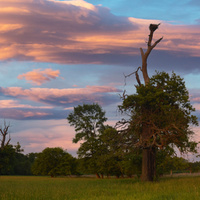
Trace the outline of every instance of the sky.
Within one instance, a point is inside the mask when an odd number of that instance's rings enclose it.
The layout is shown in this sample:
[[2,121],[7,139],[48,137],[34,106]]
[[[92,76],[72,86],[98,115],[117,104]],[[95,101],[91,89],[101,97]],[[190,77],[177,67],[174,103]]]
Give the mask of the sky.
[[[25,154],[32,152],[40,152],[47,147],[62,147],[74,156],[80,144],[73,144],[72,140],[75,135],[74,127],[70,127],[66,118],[69,113],[73,111],[73,107],[85,103],[99,103],[106,112],[107,124],[114,125],[122,117],[117,109],[121,102],[120,96],[125,89],[129,95],[134,93],[136,82],[134,76],[128,78],[125,83],[124,75],[130,74],[141,65],[140,48],[146,49],[149,31],[149,23],[162,23],[154,35],[154,41],[162,37],[164,38],[151,53],[148,62],[148,70],[150,77],[156,71],[165,71],[169,73],[173,71],[184,79],[190,94],[190,101],[196,109],[195,113],[200,122],[200,4],[200,0],[154,0],[150,1],[145,0],[47,0],[0,0],[0,123],[3,127],[4,119],[10,126],[11,144],[20,142]],[[193,139],[200,142],[200,127],[192,127],[196,134]]]

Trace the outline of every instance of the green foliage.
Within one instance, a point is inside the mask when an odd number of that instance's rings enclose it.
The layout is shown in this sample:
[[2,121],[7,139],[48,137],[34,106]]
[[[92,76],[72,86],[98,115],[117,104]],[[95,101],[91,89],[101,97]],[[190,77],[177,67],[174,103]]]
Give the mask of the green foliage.
[[70,114],[67,118],[70,124],[75,127],[76,135],[73,141],[76,142],[81,141],[81,144],[78,150],[79,159],[78,163],[80,173],[92,173],[104,175],[109,176],[114,175],[118,177],[126,175],[131,176],[136,174],[139,176],[141,173],[140,166],[141,168],[141,155],[138,151],[136,152],[131,151],[126,147],[127,145],[123,135],[118,131],[114,128],[110,126],[104,126],[103,122],[106,122],[105,113],[98,104],[93,104],[91,105],[87,105],[79,106],[74,108],[74,112]]
[[177,146],[181,152],[195,151],[197,143],[189,140],[194,133],[190,130],[190,125],[198,125],[197,118],[196,116],[192,115],[193,111],[195,110],[190,103],[189,99],[189,95],[184,83],[183,79],[178,76],[173,72],[171,76],[164,72],[158,73],[152,77],[148,85],[144,85],[138,86],[136,94],[131,95],[127,95],[123,100],[123,104],[119,107],[122,112],[127,112],[132,117],[127,121],[128,127],[125,131],[135,138],[135,146],[149,148],[153,147],[157,147],[161,149],[171,144],[173,144]]
[[24,149],[22,149],[20,143],[18,141],[16,146],[15,144],[14,147],[16,153],[20,153],[24,151]]
[[74,143],[81,141],[81,143],[80,147],[77,152],[79,156],[79,158],[85,158],[88,165],[88,170],[93,173],[97,173],[96,161],[98,160],[99,150],[99,138],[101,134],[104,129],[104,123],[107,119],[105,116],[105,112],[101,110],[103,109],[97,104],[83,104],[82,106],[80,105],[76,107],[74,107],[74,111],[67,117],[67,119],[70,125],[75,127],[76,134],[74,139],[73,140]]
[[200,172],[200,162],[199,161],[197,162],[189,163],[189,167],[188,168],[190,171],[191,172],[193,173]]
[[21,153],[23,150],[18,142],[17,145],[7,145],[3,147],[5,148],[0,148],[0,175],[31,175],[31,165],[32,163],[28,156]]
[[99,155],[97,163],[97,166],[101,173],[106,175],[108,176],[113,175],[117,177],[126,175],[130,177],[136,174],[138,175],[142,172],[140,172],[141,162],[141,154],[138,152],[127,152],[127,149],[125,148],[124,141],[120,133],[114,128],[110,126],[106,126],[100,138],[101,144],[100,146],[99,144]]
[[140,177],[141,173],[142,160],[142,156],[141,153],[134,152],[136,153],[131,153],[127,154],[123,160],[122,161],[122,165],[125,176],[126,174],[129,177],[131,177],[135,175],[137,175],[137,177]]
[[49,175],[53,177],[55,176],[62,175],[71,175],[74,169],[72,169],[72,167],[74,168],[74,164],[75,160],[70,154],[66,152],[62,149],[58,147],[54,148],[48,148],[44,149],[41,153],[38,154],[32,167],[32,170],[33,174],[38,175]]
[[6,146],[2,149],[1,147],[0,150],[0,175],[9,175],[14,173],[13,165],[13,161],[15,156],[15,150],[12,145],[8,145]]
[[67,118],[70,124],[70,125],[75,127],[76,134],[74,139],[73,140],[74,143],[76,143],[82,140],[86,141],[89,140],[95,139],[100,131],[104,127],[103,123],[108,119],[105,116],[105,112],[103,112],[101,107],[97,104],[85,104],[81,105],[83,106],[79,105],[76,107],[74,107],[74,110]]
[[158,175],[168,174],[174,172],[183,173],[181,172],[189,171],[189,169],[190,163],[188,161],[181,157],[177,157],[174,153],[167,151],[169,150],[163,149],[165,150],[159,150],[157,153],[157,164],[156,168],[157,174]]
[[100,172],[108,176],[110,175],[114,175],[118,176],[123,173],[120,171],[119,161],[121,161],[122,157],[120,153],[120,138],[118,133],[116,129],[110,126],[105,126],[105,128],[99,138],[99,144],[98,157],[97,166]]

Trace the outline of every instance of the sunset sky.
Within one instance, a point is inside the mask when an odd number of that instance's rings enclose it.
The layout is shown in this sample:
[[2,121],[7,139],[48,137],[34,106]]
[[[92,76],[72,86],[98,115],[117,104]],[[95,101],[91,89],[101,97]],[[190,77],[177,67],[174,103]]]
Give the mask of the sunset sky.
[[[164,37],[152,52],[149,58],[148,65],[149,75],[155,74],[155,70],[160,71],[174,72],[184,78],[190,93],[190,99],[196,110],[196,115],[200,118],[200,0],[162,0],[131,0],[46,0],[0,0],[0,119],[2,125],[5,119],[10,125],[11,143],[16,144],[18,140],[26,153],[42,151],[45,147],[62,147],[74,156],[79,144],[72,144],[72,139],[75,134],[73,127],[69,126],[66,118],[76,105],[87,103],[99,103],[105,111],[110,125],[114,125],[121,117],[117,110],[117,106],[121,104],[120,96],[125,89],[130,94],[135,92],[134,84],[136,84],[134,76],[127,79],[125,85],[124,74],[129,74],[135,70],[141,65],[141,61],[139,47],[145,48],[149,32],[148,27],[150,23],[162,23],[154,35],[154,40]],[[200,141],[200,127],[195,127],[196,141]]]

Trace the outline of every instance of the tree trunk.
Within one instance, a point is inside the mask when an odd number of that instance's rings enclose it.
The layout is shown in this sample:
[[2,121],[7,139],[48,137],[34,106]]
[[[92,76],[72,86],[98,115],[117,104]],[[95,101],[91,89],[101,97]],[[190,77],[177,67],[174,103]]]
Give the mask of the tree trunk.
[[[141,177],[142,181],[153,181],[155,176],[156,176],[156,168],[155,164],[156,160],[156,148],[154,147],[150,147],[152,146],[147,143],[152,139],[151,129],[152,128],[148,126],[147,120],[146,122],[144,118],[144,122],[142,125],[142,131],[140,141],[141,147],[143,147],[142,160],[142,175]],[[149,83],[150,79],[148,74],[147,65],[147,61],[149,56],[151,52],[156,46],[163,38],[163,36],[152,44],[153,36],[154,32],[159,28],[160,23],[158,24],[150,24],[149,28],[150,32],[149,37],[147,44],[147,48],[146,53],[141,47],[140,50],[142,61],[142,68],[140,65],[136,71],[125,77],[127,77],[135,73],[138,86],[135,87],[141,86],[141,82],[138,73],[139,68],[142,72],[143,77],[146,87]],[[140,114],[143,116],[143,113]],[[145,117],[146,113],[144,113]]]
[[[155,147],[147,147],[143,149],[142,156],[142,178],[141,176],[142,181],[153,181],[156,175],[156,151]],[[158,40],[152,45],[152,41],[154,32],[158,27],[161,24],[150,24],[149,28],[150,32],[148,41],[147,45],[147,49],[145,53],[141,47],[140,49],[142,61],[142,69],[143,77],[145,82],[145,86],[147,86],[149,82],[149,78],[147,68],[147,61],[148,57],[153,49],[163,38],[163,37]],[[150,139],[149,136],[151,132],[151,127],[148,127],[148,125],[143,125],[143,129],[142,136],[144,140],[144,141],[148,141]]]
[[100,175],[97,173],[96,172],[96,176],[99,180],[100,179]]
[[156,153],[155,148],[144,148],[142,154],[142,173],[141,180],[144,181],[153,181],[156,175],[156,167],[155,163],[156,159],[155,156],[156,158]]

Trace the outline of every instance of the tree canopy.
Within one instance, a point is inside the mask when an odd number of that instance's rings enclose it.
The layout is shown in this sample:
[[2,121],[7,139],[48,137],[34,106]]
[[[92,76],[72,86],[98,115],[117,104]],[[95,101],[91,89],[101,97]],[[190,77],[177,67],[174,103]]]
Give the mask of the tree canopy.
[[131,117],[128,121],[123,121],[123,126],[128,124],[127,133],[130,134],[134,134],[134,145],[138,147],[147,148],[157,147],[161,149],[171,144],[175,145],[179,148],[181,152],[186,151],[195,151],[196,143],[191,141],[191,136],[195,133],[191,130],[190,125],[198,125],[197,117],[193,115],[193,111],[195,110],[190,103],[189,98],[189,94],[185,86],[183,79],[178,76],[173,72],[171,76],[165,72],[157,72],[157,74],[151,77],[147,85],[142,85],[137,88],[136,94],[128,95],[123,99],[123,103],[120,107],[121,111],[129,113]]
[[74,107],[74,111],[72,113],[71,112],[67,118],[70,125],[75,127],[76,134],[74,139],[73,140],[74,143],[81,141],[80,148],[79,148],[77,153],[78,153],[79,158],[85,158],[88,164],[88,166],[91,170],[91,172],[96,173],[98,177],[97,169],[96,164],[97,166],[97,161],[99,153],[98,151],[99,147],[99,138],[104,129],[104,122],[108,119],[105,117],[105,113],[102,109],[100,105],[96,104],[82,104],[84,105],[79,105],[76,107]]
[[32,173],[35,175],[49,175],[53,177],[55,176],[62,175],[71,175],[72,173],[75,160],[74,159],[69,153],[65,152],[62,148],[56,147],[54,148],[48,148],[44,149],[41,153],[38,154],[32,167]]

